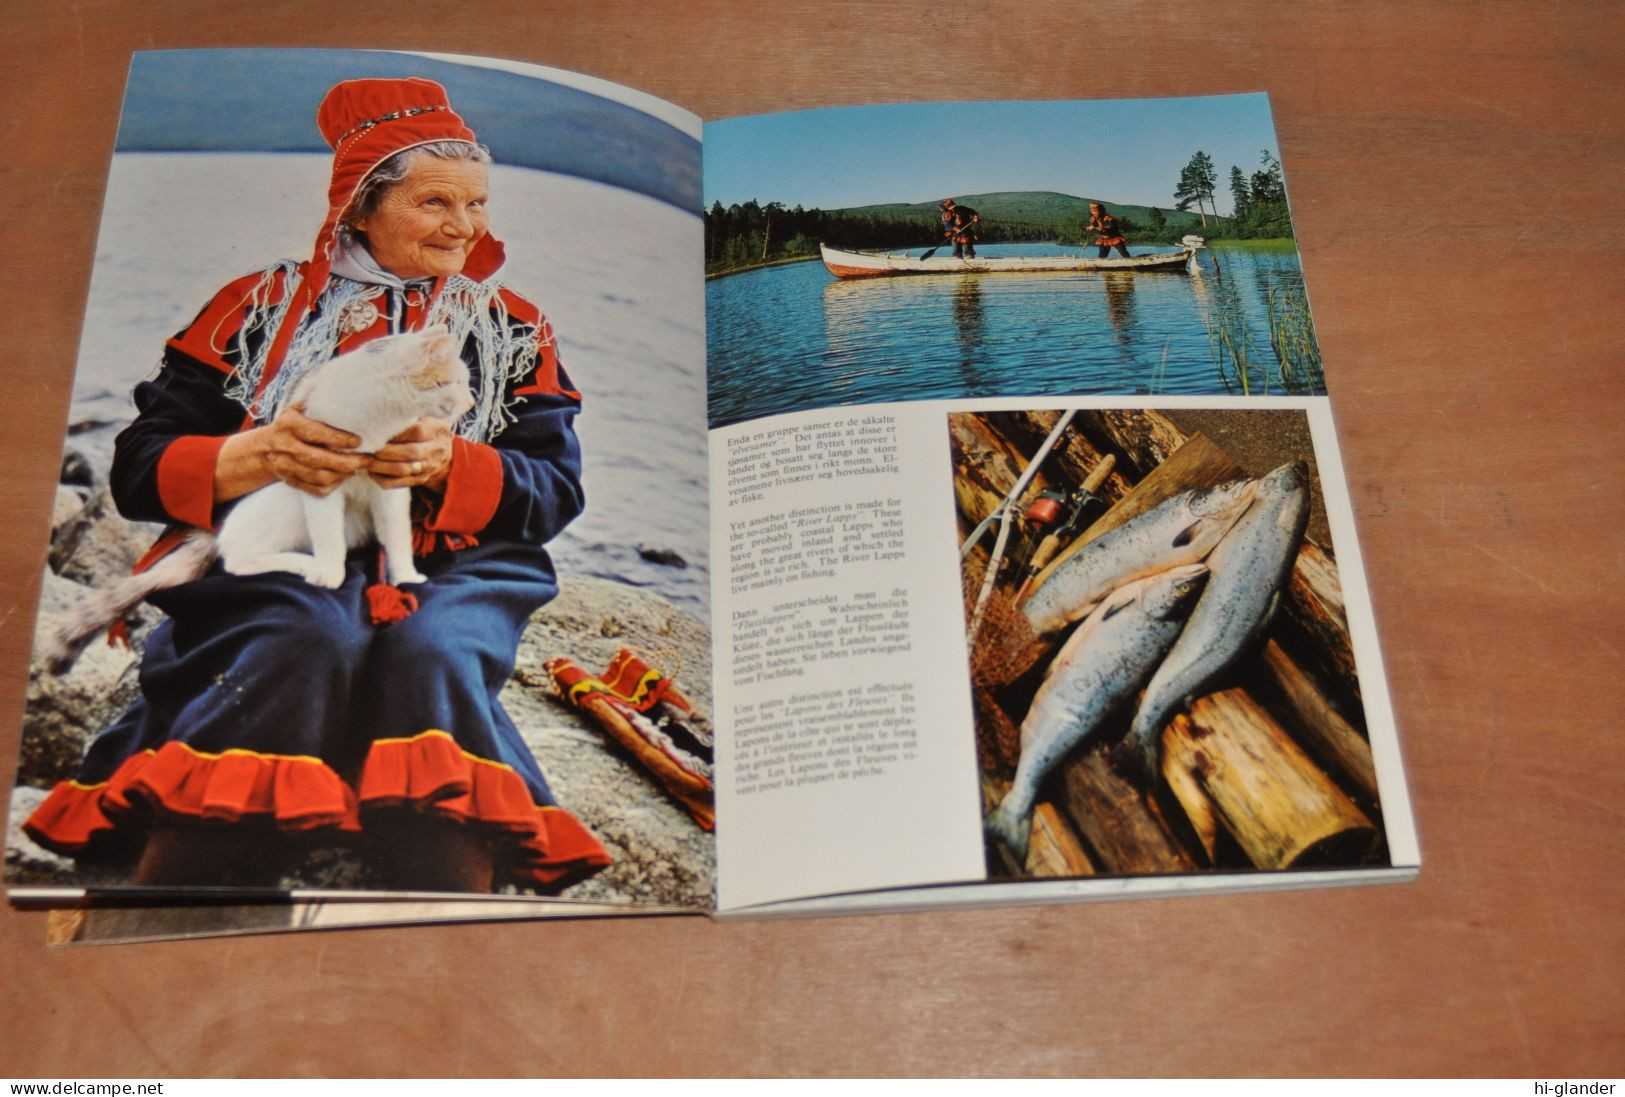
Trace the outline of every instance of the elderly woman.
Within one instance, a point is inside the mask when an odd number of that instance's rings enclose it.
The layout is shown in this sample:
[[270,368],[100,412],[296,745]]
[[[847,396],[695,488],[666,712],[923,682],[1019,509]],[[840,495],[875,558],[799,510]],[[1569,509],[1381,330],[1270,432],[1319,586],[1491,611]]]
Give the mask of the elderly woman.
[[[168,618],[150,634],[141,669],[142,699],[91,745],[78,781],[60,783],[27,823],[44,846],[82,857],[140,842],[137,884],[274,886],[300,840],[355,834],[387,887],[487,891],[500,882],[554,892],[610,862],[597,840],[554,802],[543,774],[498,699],[529,615],[558,592],[545,544],[582,509],[578,447],[572,426],[580,401],[559,364],[551,328],[539,310],[500,282],[503,247],[488,231],[487,154],[433,81],[369,79],[341,83],[327,94],[316,120],[334,155],[328,214],[309,262],[279,264],[226,285],[167,346],[161,372],[135,390],[138,417],[117,441],[110,485],[120,510],[131,518],[169,522],[173,533],[216,526],[235,499],[276,480],[321,496],[355,474],[414,492],[415,564],[428,580],[399,591],[382,583],[376,549],[352,552],[339,589],[319,588],[287,573],[236,577],[219,570],[152,597]],[[447,323],[469,364],[474,408],[456,424],[425,417],[373,454],[346,452],[358,439],[307,417],[289,398],[299,378],[328,358],[389,334]],[[179,540],[166,534],[149,558]]]

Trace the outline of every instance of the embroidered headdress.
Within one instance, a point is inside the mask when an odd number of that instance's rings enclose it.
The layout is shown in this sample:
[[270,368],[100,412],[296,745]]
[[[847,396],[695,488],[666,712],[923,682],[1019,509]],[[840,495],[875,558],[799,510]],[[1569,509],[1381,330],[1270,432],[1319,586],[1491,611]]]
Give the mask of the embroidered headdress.
[[[342,82],[330,89],[317,112],[317,125],[334,155],[327,217],[318,236],[313,262],[332,259],[337,227],[364,179],[391,156],[414,147],[447,140],[476,145],[475,134],[452,109],[444,88],[434,81],[416,77],[401,79],[361,79]],[[501,244],[488,235],[477,244],[463,272],[477,281],[496,271],[503,257]]]
[[[358,79],[339,83],[327,93],[317,113],[317,125],[334,154],[326,214],[308,262],[284,263],[267,271],[249,303],[250,316],[243,333],[259,325],[275,334],[253,351],[246,348],[229,390],[254,417],[270,418],[304,372],[333,354],[339,337],[338,316],[347,300],[372,288],[330,279],[341,240],[339,228],[364,180],[390,157],[416,147],[452,140],[478,147],[475,134],[452,108],[445,89],[434,81],[414,77]],[[437,281],[423,324],[446,323],[457,340],[475,339],[479,352],[474,411],[459,425],[458,433],[478,441],[490,440],[509,420],[502,396],[505,381],[527,376],[535,361],[535,340],[514,338],[495,276],[506,258],[502,243],[488,233],[474,245],[460,274]],[[283,292],[273,290],[280,279]]]

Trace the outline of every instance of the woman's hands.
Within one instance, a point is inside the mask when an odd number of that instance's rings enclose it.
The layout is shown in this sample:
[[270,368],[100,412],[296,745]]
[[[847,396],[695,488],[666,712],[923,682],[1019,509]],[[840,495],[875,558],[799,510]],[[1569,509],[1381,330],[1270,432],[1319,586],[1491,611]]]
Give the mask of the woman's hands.
[[305,416],[301,408],[289,408],[280,413],[271,423],[239,433],[226,440],[216,461],[215,496],[217,503],[239,497],[277,479],[313,496],[325,496],[366,465],[368,455],[345,452],[359,443],[358,437]]
[[385,488],[424,486],[437,493],[443,492],[449,472],[452,456],[452,436],[449,421],[431,417],[422,417],[370,457],[367,462],[367,471],[378,485]]
[[359,437],[307,417],[300,408],[288,408],[270,423],[232,436],[222,445],[215,468],[215,501],[222,502],[238,497],[277,480],[313,496],[326,496],[357,472],[365,471],[383,488],[424,486],[436,492],[443,491],[450,468],[452,448],[450,423],[430,416],[421,418],[372,455],[347,451],[359,444]]

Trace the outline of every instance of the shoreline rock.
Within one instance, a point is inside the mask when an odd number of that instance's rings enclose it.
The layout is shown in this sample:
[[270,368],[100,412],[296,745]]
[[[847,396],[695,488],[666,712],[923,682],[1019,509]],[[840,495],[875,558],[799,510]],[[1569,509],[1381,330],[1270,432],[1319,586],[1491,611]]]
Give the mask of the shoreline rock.
[[[611,580],[579,577],[562,580],[560,597],[534,615],[521,640],[515,670],[500,696],[547,778],[560,805],[584,822],[616,860],[611,867],[563,893],[567,899],[698,908],[710,907],[714,892],[714,840],[648,775],[582,715],[555,696],[542,664],[555,656],[566,655],[593,673],[601,672],[621,646],[629,646],[672,677],[707,715],[711,706],[710,633],[703,623],[653,592]],[[119,878],[39,850],[17,827],[55,782],[72,775],[87,744],[135,699],[144,627],[134,636],[134,651],[93,643],[69,674],[58,677],[32,665],[18,782],[12,798],[6,869],[13,882],[60,886],[118,884]],[[289,888],[377,888],[358,859],[345,846],[333,845],[314,849],[299,872],[283,880]],[[41,598],[41,627],[47,627],[88,589],[48,571]],[[121,555],[145,534],[132,526],[99,538],[95,529],[84,531],[109,557]]]

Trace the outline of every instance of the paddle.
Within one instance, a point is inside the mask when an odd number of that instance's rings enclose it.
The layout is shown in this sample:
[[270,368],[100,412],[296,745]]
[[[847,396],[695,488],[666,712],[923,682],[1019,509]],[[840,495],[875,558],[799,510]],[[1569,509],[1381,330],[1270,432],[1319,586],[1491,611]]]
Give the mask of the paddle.
[[918,258],[921,262],[927,259],[947,243],[952,241],[954,235],[958,235],[957,230],[954,234],[950,235],[942,242],[922,253]]

